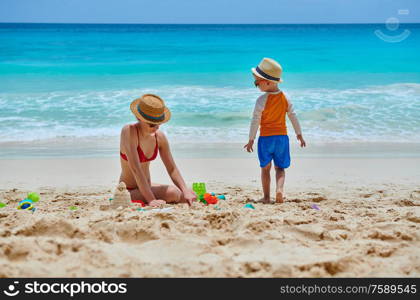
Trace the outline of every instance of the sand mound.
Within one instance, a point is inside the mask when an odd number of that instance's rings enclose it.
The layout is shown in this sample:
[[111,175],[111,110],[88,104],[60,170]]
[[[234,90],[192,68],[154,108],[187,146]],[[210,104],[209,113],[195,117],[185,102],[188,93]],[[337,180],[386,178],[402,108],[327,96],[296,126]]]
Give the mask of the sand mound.
[[126,188],[126,186],[124,182],[120,182],[117,187],[114,193],[111,203],[111,208],[116,209],[120,207],[123,208],[129,207],[131,204],[131,199],[130,194]]

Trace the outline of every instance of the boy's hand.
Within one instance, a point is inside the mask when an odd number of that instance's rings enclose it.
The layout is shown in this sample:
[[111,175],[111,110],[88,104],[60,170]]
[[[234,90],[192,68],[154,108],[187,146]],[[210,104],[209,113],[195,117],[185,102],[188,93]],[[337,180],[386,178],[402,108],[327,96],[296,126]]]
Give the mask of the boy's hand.
[[302,147],[306,147],[306,143],[301,134],[300,134],[296,136],[298,137],[297,138],[300,143],[301,148]]
[[246,148],[247,152],[253,152],[253,148],[254,140],[249,140],[248,144],[247,144],[243,147]]

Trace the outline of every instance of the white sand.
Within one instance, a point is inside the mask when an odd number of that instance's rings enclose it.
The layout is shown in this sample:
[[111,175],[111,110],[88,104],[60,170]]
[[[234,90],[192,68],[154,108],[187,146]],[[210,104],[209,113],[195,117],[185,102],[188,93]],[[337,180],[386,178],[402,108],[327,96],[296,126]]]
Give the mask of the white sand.
[[[258,165],[256,159],[178,159],[177,162],[187,182],[205,181],[210,191],[226,194],[228,200],[219,202],[220,210],[197,203],[193,208],[176,204],[173,210],[166,212],[134,211],[130,208],[121,211],[105,210],[117,182],[119,175],[119,159],[46,159],[0,160],[0,201],[7,204],[0,212],[0,277],[114,276],[119,277],[185,276],[250,277],[306,277],[345,277],[420,276],[420,182],[419,159],[358,159],[296,158],[287,173],[286,186],[288,201],[281,205],[254,204],[255,210],[243,208],[244,204],[261,196]],[[42,197],[35,213],[16,210],[17,203],[30,191],[40,192]],[[153,182],[170,182],[161,163],[155,162],[152,169]],[[78,206],[76,211],[69,210],[69,206]],[[310,207],[314,204],[320,207],[319,211]]]

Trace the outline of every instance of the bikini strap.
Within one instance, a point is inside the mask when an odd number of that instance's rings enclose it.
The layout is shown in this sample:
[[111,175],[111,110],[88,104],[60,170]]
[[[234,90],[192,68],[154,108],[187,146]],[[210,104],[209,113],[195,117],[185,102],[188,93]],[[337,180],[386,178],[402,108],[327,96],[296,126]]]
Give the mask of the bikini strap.
[[136,129],[138,143],[138,147],[140,147],[140,142],[139,135],[138,126],[135,125],[137,124],[134,125]]
[[155,134],[155,145],[156,143],[155,149],[155,153],[158,149],[158,144],[157,131]]

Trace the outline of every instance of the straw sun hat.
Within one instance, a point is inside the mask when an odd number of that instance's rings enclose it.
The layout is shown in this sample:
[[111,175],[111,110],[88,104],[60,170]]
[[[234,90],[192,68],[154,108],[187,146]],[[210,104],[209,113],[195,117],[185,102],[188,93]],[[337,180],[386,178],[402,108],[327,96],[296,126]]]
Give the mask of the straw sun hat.
[[263,59],[256,68],[252,68],[251,70],[254,75],[260,78],[271,81],[279,83],[283,81],[280,77],[282,73],[282,69],[281,65],[274,60],[270,58],[263,58]]
[[154,124],[162,124],[170,120],[171,114],[170,110],[166,107],[164,101],[159,96],[151,94],[146,94],[136,99],[130,104],[130,108],[132,112],[138,119],[147,123]]

